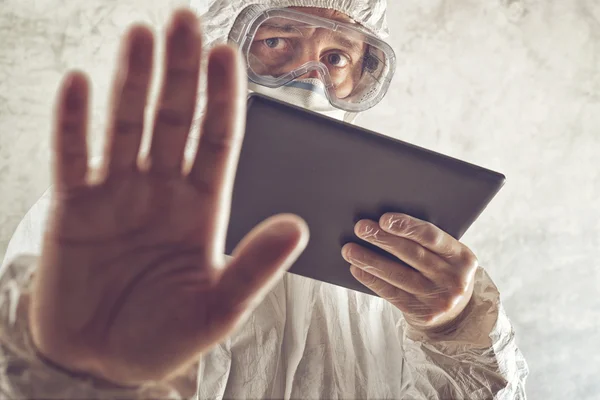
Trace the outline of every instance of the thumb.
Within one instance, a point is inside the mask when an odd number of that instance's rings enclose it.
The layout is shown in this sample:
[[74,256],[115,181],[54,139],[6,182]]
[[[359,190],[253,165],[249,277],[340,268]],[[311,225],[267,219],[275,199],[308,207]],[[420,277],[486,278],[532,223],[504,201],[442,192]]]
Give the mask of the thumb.
[[268,219],[257,226],[239,243],[233,253],[233,259],[226,268],[222,275],[217,288],[217,297],[226,310],[233,313],[232,317],[240,317],[260,303],[264,297],[298,258],[308,243],[309,231],[305,221],[299,217],[291,214],[282,214]]

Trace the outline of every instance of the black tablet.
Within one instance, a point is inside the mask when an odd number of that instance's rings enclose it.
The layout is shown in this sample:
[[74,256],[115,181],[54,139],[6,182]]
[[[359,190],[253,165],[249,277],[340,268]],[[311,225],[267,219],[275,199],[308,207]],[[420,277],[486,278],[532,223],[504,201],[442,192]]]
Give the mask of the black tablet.
[[385,212],[401,212],[431,222],[457,239],[462,236],[504,184],[505,178],[502,174],[348,124],[257,94],[251,94],[248,100],[246,129],[235,180],[226,249],[228,255],[252,228],[265,219],[278,213],[294,213],[306,220],[310,229],[310,240],[307,247],[289,272],[370,294],[374,294],[351,275],[348,263],[341,257],[341,247],[348,242],[360,243],[388,257],[394,257],[354,236],[354,224],[363,217],[377,221]]

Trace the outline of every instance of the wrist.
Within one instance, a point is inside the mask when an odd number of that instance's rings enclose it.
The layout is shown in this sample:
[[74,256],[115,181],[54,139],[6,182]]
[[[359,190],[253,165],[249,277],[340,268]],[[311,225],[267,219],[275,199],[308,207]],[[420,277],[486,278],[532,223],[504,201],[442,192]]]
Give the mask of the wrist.
[[132,399],[182,399],[178,389],[167,383],[148,383],[137,389],[131,389],[98,379],[93,374],[89,375],[74,373],[55,362],[47,362],[47,357],[40,353],[32,338],[29,315],[30,289],[31,278],[35,272],[37,257],[19,257],[7,266],[0,276],[0,294],[4,300],[0,305],[0,357],[4,362],[1,376],[3,393],[16,394],[19,398],[88,399],[113,399],[117,400]]
[[136,391],[141,387],[134,385],[125,385],[110,381],[95,374],[88,372],[78,371],[74,369],[71,369],[56,362],[50,359],[40,352],[32,343],[37,357],[40,361],[49,367],[73,379],[81,381],[87,381],[91,383],[93,387],[101,390],[130,391]]
[[457,316],[450,320],[431,326],[420,326],[417,324],[411,324],[408,320],[407,322],[411,327],[414,332],[433,338],[440,338],[452,336],[457,332],[464,323],[465,319],[467,319],[473,306],[473,294],[464,308]]
[[74,352],[60,349],[54,346],[50,346],[55,350],[48,352],[47,346],[43,346],[36,338],[34,325],[31,320],[30,299],[30,295],[22,295],[20,301],[27,310],[28,322],[25,331],[30,343],[31,351],[35,353],[35,357],[44,365],[74,380],[89,382],[93,387],[104,390],[135,390],[140,387],[134,384],[118,383],[104,376],[87,363],[75,362],[73,356]]

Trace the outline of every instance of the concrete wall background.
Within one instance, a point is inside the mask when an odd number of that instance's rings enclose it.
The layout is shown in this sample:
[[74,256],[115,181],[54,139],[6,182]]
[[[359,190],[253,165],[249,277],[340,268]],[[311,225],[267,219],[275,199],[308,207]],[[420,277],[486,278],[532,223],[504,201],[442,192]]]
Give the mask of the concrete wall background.
[[[389,20],[399,64],[396,79],[387,98],[358,121],[365,127],[506,173],[509,183],[464,238],[500,286],[505,305],[517,329],[519,341],[532,369],[527,390],[531,399],[600,399],[600,263],[597,255],[600,248],[600,50],[600,0],[543,1],[539,0],[492,0],[486,3],[473,0],[435,0],[403,1],[391,0]],[[176,0],[0,0],[0,259],[19,220],[49,185],[49,127],[54,94],[62,73],[75,66],[88,72],[93,82],[93,110],[94,150],[106,116],[107,92],[119,38],[129,23],[143,20],[161,29],[173,7],[184,2]]]

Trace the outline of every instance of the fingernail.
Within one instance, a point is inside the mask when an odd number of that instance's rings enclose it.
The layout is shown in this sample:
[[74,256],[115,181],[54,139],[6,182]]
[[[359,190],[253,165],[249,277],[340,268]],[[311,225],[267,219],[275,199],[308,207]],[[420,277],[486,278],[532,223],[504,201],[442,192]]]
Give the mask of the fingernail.
[[289,221],[279,221],[271,226],[268,230],[268,234],[279,239],[283,240],[287,240],[298,235],[298,230],[297,226],[293,223]]
[[358,236],[364,239],[369,238],[376,238],[379,231],[379,226],[375,223],[371,221],[367,221],[363,220],[364,221],[360,221],[356,224],[355,231]]
[[382,217],[382,224],[387,227],[389,227],[393,221],[393,217],[392,214],[384,214]]
[[81,86],[79,80],[78,82],[79,77],[75,75],[71,75],[65,84],[66,91],[65,98],[65,103],[66,107],[69,112],[76,112],[80,110],[82,106],[82,101],[83,99],[81,95]]
[[355,277],[359,279],[363,277],[364,277],[365,273],[363,270],[358,267],[354,265],[351,265],[350,268],[351,272]]
[[[272,238],[272,240],[283,245],[296,242],[302,239],[307,242],[308,235],[308,228],[303,220],[289,218],[285,218],[276,222],[268,228],[267,234]],[[302,243],[300,247],[305,247],[307,243]]]
[[346,260],[350,260],[350,246],[344,246],[342,249],[342,255]]
[[152,64],[153,38],[146,32],[136,32],[136,33],[132,40],[129,58],[129,69],[136,71],[148,69],[148,66]]
[[344,249],[345,253],[344,255],[346,260],[356,266],[360,268],[364,266],[365,264],[365,256],[362,251],[358,248],[352,249],[349,245],[348,247]]
[[184,15],[179,15],[174,24],[171,36],[171,43],[173,51],[177,57],[184,57],[193,55],[195,52],[196,41],[194,36],[198,30],[198,24],[196,19],[186,14]]
[[383,226],[381,226],[390,229],[401,230],[402,228],[403,216],[400,214],[395,214],[387,213],[389,214],[384,214],[384,215],[381,222]]
[[355,224],[355,233],[359,236],[363,235],[363,234],[368,227],[368,225],[362,219]]

